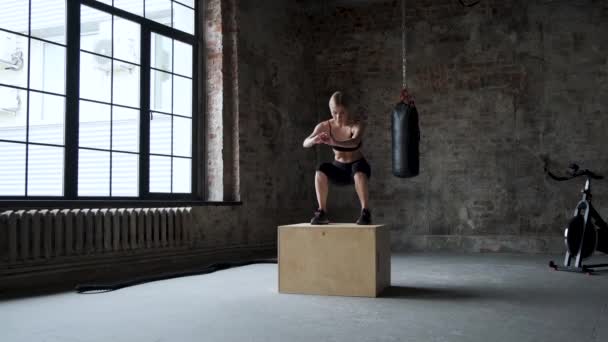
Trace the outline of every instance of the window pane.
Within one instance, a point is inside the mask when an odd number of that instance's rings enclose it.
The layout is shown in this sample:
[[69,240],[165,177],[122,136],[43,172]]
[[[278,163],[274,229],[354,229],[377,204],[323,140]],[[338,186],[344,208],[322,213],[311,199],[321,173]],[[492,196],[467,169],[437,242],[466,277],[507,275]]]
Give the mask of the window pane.
[[0,28],[9,30],[21,33],[28,34],[28,29],[29,5],[28,1],[20,0],[2,0],[0,3]]
[[182,31],[192,34],[194,34],[194,10],[174,2],[173,7],[173,27]]
[[116,150],[132,152],[139,152],[139,120],[140,112],[137,110],[114,106],[113,108],[112,143],[112,149]]
[[138,64],[140,64],[140,25],[134,22],[117,17],[114,17],[114,31],[120,33],[114,35],[114,57],[119,59]]
[[31,43],[31,48],[30,65],[31,69],[30,78],[30,88],[50,92],[61,94],[65,94],[65,55],[66,51],[65,47],[47,43],[32,38]]
[[113,96],[113,103],[132,107],[139,108],[140,106],[140,67],[130,64],[118,61],[114,61],[114,66],[113,70],[114,76],[113,85],[114,89]]
[[175,40],[174,43],[174,57],[175,59],[174,72],[185,76],[192,77],[192,70],[193,66],[192,59],[192,45],[188,44]]
[[30,92],[30,110],[29,121],[30,125],[29,132],[29,141],[32,142],[52,144],[63,145],[64,139],[65,98],[62,96],[49,95],[35,92]]
[[81,6],[81,35],[80,49],[108,56],[112,56],[112,15],[99,11],[86,6]]
[[171,47],[172,40],[168,38],[158,34],[152,33],[151,40],[151,67],[171,72],[172,70],[172,45]]
[[110,152],[93,151],[83,149],[79,149],[78,164],[78,196],[109,196],[110,168]]
[[28,164],[28,196],[63,196],[63,176],[64,154],[64,148],[33,145],[29,145]]
[[20,90],[13,88],[0,86],[0,139],[7,140],[22,141],[26,141],[27,108],[27,95],[26,91]]
[[86,147],[104,149],[110,149],[110,128],[111,114],[109,105],[100,104],[87,101],[80,101],[79,120],[79,147]]
[[173,157],[173,193],[191,193],[191,176],[192,172],[191,167],[191,159],[185,158],[177,158]]
[[154,156],[150,156],[150,192],[163,193],[171,193],[171,157]]
[[192,80],[184,77],[174,76],[174,88],[173,113],[190,117],[192,116]]
[[171,0],[145,0],[145,16],[150,19],[169,26],[171,25]]
[[116,7],[132,13],[136,14],[140,16],[143,16],[143,0],[114,0],[114,7]]
[[0,59],[9,62],[7,63],[0,63],[0,83],[18,86],[26,88],[27,86],[28,61],[27,57],[28,53],[28,38],[27,38],[2,31],[0,31]]
[[82,52],[81,51],[80,70],[80,97],[110,103],[111,80],[110,73],[112,63],[111,59]]
[[190,157],[192,148],[192,132],[192,120],[190,119],[178,117],[173,117],[173,155],[180,156]]
[[37,37],[63,44],[65,44],[66,26],[66,0],[31,0],[31,35]]
[[156,111],[163,111],[161,112],[171,113],[172,109],[172,103],[171,99],[172,91],[172,75],[168,73],[152,70],[150,76],[151,80],[150,101],[150,109]]
[[112,153],[112,196],[138,196],[138,166],[139,156],[134,154],[118,153]]
[[162,154],[171,155],[171,116],[157,113],[151,113],[150,130],[150,153],[158,154]]
[[16,195],[21,196],[25,195],[25,151],[26,145],[24,144],[10,143],[0,142],[0,154],[2,157],[2,167],[0,167],[0,195],[6,196],[11,195]]

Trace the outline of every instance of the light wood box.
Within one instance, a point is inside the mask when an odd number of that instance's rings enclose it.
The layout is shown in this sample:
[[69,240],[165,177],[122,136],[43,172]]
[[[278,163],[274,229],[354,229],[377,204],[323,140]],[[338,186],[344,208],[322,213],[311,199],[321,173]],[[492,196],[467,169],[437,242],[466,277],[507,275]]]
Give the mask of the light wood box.
[[341,223],[325,225],[295,224],[278,227],[278,244],[279,292],[288,293],[351,296],[376,297],[390,284],[390,238],[388,226],[380,225],[361,225]]

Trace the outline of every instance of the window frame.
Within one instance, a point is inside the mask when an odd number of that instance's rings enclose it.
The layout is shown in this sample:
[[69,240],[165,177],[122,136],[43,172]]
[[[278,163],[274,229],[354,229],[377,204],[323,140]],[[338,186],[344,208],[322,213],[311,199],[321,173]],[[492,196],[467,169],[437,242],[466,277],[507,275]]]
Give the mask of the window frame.
[[[65,116],[64,127],[65,132],[64,147],[64,196],[0,196],[0,208],[22,208],[127,207],[182,205],[200,205],[241,204],[241,202],[217,202],[205,201],[206,189],[199,186],[199,182],[205,178],[205,168],[200,168],[199,151],[204,150],[204,146],[199,146],[199,142],[205,143],[199,136],[204,130],[204,122],[198,113],[199,105],[204,98],[199,99],[199,87],[204,85],[200,81],[199,72],[203,71],[204,61],[199,60],[200,38],[202,34],[199,14],[205,1],[196,1],[194,11],[194,35],[95,0],[66,0]],[[139,164],[138,177],[139,197],[105,196],[78,196],[78,155],[80,84],[80,18],[80,9],[82,5],[131,21],[140,25],[141,40],[140,45],[140,99]],[[150,160],[150,76],[152,72],[151,63],[151,37],[154,33],[192,45],[192,115],[191,193],[153,193],[149,192]]]

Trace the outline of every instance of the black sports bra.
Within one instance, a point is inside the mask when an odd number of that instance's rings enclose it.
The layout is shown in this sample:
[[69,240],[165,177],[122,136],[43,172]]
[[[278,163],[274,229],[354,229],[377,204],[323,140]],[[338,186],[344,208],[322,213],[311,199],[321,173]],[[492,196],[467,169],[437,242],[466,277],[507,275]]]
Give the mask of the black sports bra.
[[[332,145],[330,145],[334,150],[344,152],[350,152],[358,150],[361,146],[362,144],[362,140],[360,140],[359,144],[355,147],[350,148]],[[330,136],[335,140],[331,132],[331,125],[328,120],[329,132]],[[351,134],[351,139],[352,137],[352,132]]]

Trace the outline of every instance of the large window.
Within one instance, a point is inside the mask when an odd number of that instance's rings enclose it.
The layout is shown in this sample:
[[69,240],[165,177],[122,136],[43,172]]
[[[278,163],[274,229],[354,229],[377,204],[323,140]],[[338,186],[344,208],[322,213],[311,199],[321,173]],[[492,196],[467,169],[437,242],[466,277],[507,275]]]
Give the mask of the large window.
[[0,166],[0,198],[9,199],[194,199],[196,154],[195,136],[196,116],[192,114],[196,99],[195,78],[196,68],[195,5],[193,0],[1,0],[0,5],[0,152],[2,159]]

